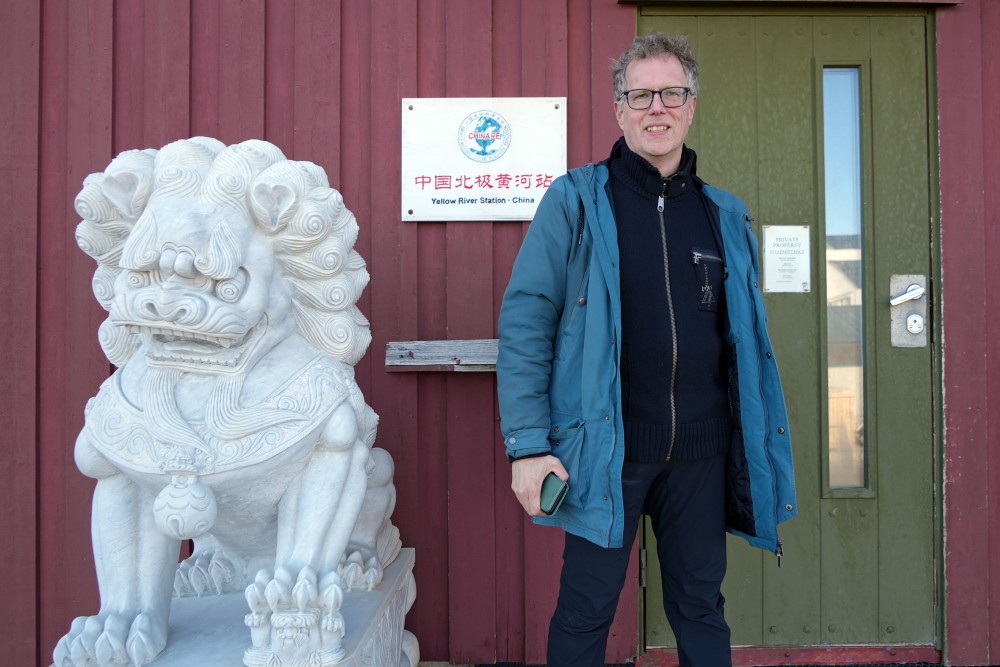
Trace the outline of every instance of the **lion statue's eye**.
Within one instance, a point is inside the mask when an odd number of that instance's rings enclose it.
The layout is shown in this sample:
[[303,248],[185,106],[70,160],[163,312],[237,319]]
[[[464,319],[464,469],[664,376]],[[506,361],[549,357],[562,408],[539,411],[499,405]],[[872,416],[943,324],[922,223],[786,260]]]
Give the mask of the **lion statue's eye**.
[[233,278],[218,281],[215,286],[215,292],[218,298],[223,301],[229,303],[234,303],[241,298],[245,290],[248,280],[248,274],[242,267]]
[[126,280],[129,288],[138,289],[146,287],[151,284],[151,276],[148,272],[129,270],[126,275]]

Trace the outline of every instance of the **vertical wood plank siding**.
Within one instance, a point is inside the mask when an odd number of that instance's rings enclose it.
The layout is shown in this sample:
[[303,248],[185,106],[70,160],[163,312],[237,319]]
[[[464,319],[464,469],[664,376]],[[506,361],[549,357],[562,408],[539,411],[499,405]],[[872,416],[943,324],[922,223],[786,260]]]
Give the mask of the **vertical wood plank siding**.
[[[382,357],[386,342],[396,340],[495,337],[500,299],[528,222],[401,223],[399,214],[401,97],[567,96],[569,100],[569,160],[572,165],[604,157],[618,133],[611,112],[609,62],[635,32],[635,9],[609,0],[379,0],[222,0],[218,2],[103,0],[43,0],[36,5],[2,0],[11,18],[3,23],[4,152],[0,157],[10,212],[0,279],[11,342],[4,348],[4,432],[7,436],[5,502],[6,562],[18,576],[6,617],[17,665],[48,665],[52,648],[76,615],[96,613],[98,601],[90,544],[90,501],[94,483],[76,471],[72,451],[86,401],[111,370],[97,343],[97,327],[105,316],[90,292],[93,263],[75,246],[73,198],[87,174],[101,169],[121,150],[152,147],[201,133],[232,144],[253,137],[275,142],[289,158],[321,164],[362,226],[358,245],[373,277],[360,305],[372,323],[373,345],[356,370],[360,385],[381,418],[377,442],[395,457],[398,501],[394,517],[406,545],[416,547],[418,595],[407,625],[420,638],[422,659],[461,663],[544,662],[545,631],[555,598],[561,549],[560,532],[530,526],[509,490],[509,466],[502,454],[493,375],[386,374]],[[622,661],[636,652],[636,589],[629,589],[609,650],[609,660]]]
[[[981,77],[984,93],[983,109],[988,111],[984,114],[983,133],[985,186],[984,191],[984,226],[987,231],[986,247],[994,251],[1000,247],[1000,124],[997,120],[1000,101],[1000,46],[995,37],[997,28],[1000,24],[1000,2],[983,2],[980,27],[985,48]],[[1000,545],[1000,522],[997,518],[998,510],[994,501],[987,516],[990,543],[989,558],[986,568],[990,572],[989,591],[991,601],[1000,600]],[[985,281],[988,293],[987,311],[991,314],[988,330],[993,333],[986,362],[990,364],[997,354],[996,331],[1000,330],[1000,294],[990,274]],[[1000,661],[1000,611],[991,605],[990,624],[987,634],[989,638],[989,661],[994,662]],[[990,373],[987,394],[994,399],[990,405],[989,420],[994,425],[993,438],[995,443],[995,425],[1000,423],[1000,401],[995,400],[1000,394],[1000,377],[995,373]],[[1000,488],[1000,460],[995,446],[990,449],[989,474],[986,491],[994,500]]]
[[[289,158],[320,163],[360,222],[360,249],[374,277],[360,305],[372,322],[374,343],[356,373],[368,400],[381,415],[378,443],[395,457],[398,500],[395,517],[405,543],[417,549],[418,597],[407,624],[420,640],[423,660],[461,663],[544,662],[545,631],[555,596],[561,544],[559,533],[530,526],[509,492],[509,470],[501,449],[492,375],[386,373],[381,359],[387,341],[495,337],[500,298],[527,223],[401,223],[399,213],[400,97],[567,96],[570,165],[605,157],[618,132],[611,113],[609,62],[635,32],[635,7],[608,0],[225,0],[219,2],[106,0],[2,0],[0,85],[0,196],[6,204],[0,298],[8,336],[2,354],[3,507],[4,561],[10,575],[5,616],[10,664],[48,666],[53,645],[75,615],[95,613],[98,601],[88,532],[92,483],[76,471],[72,451],[86,401],[111,370],[97,345],[97,328],[104,316],[89,290],[94,264],[75,246],[73,198],[86,174],[103,168],[116,153],[204,133],[230,143],[259,137],[277,144]],[[986,264],[1000,244],[1000,131],[992,119],[1000,105],[999,3],[983,0],[937,10],[943,239],[945,485],[947,660],[956,665],[989,664],[1000,654],[1000,614],[992,614],[989,601],[1000,595],[1000,523],[988,498],[1000,489],[1000,473],[988,425],[998,419],[997,379],[987,373],[996,357],[997,299]],[[637,590],[627,590],[608,652],[612,662],[635,654]]]
[[[447,378],[446,388],[447,485],[449,492],[447,553],[450,572],[465,571],[471,576],[451,577],[449,595],[449,654],[456,663],[478,662],[477,656],[495,655],[498,637],[493,619],[477,610],[496,609],[495,576],[496,555],[495,518],[492,509],[497,490],[492,480],[497,447],[483,445],[493,441],[492,411],[484,408],[491,404],[492,377],[463,374]],[[446,269],[446,292],[445,313],[462,313],[462,317],[447,316],[447,338],[474,338],[492,329],[492,226],[471,222],[455,222],[447,224],[443,259]],[[446,97],[485,97],[491,95],[493,38],[503,40],[504,36],[492,32],[491,0],[468,0],[462,3],[447,2],[443,37],[448,57],[443,77]]]
[[41,3],[42,18],[39,153],[37,274],[25,273],[15,285],[24,285],[37,275],[37,421],[38,488],[35,503],[38,531],[37,597],[39,608],[37,641],[50,647],[60,634],[58,628],[96,598],[97,585],[90,548],[86,548],[90,534],[88,512],[94,482],[77,473],[73,461],[73,443],[82,424],[84,404],[110,369],[97,343],[96,331],[104,316],[89,287],[94,265],[76,246],[73,231],[78,220],[72,203],[82,181],[112,150],[112,3],[108,0],[73,3],[47,1]]
[[951,665],[995,664],[1000,658],[1000,612],[993,605],[1000,591],[1000,528],[994,496],[1000,491],[1000,464],[996,444],[996,423],[1000,423],[999,380],[992,363],[1000,360],[1000,351],[996,345],[1000,296],[992,270],[1000,243],[998,200],[1000,189],[1000,140],[996,120],[999,106],[1000,46],[995,38],[1000,24],[1000,8],[991,0],[968,0],[963,6],[938,10],[938,77],[942,226],[942,298],[944,310],[944,504],[946,620],[945,655]]
[[37,287],[34,279],[37,271],[39,172],[38,140],[40,120],[41,14],[39,6],[33,3],[16,12],[5,12],[0,28],[0,108],[0,199],[7,209],[0,222],[4,250],[0,268],[0,310],[3,314],[5,340],[0,349],[0,425],[4,440],[0,465],[4,482],[0,487],[0,529],[7,538],[1,553],[8,574],[5,585],[9,601],[0,614],[0,627],[5,628],[10,664],[34,665],[36,652],[33,638],[38,634],[37,598],[38,555],[36,527],[38,514],[36,398],[37,382],[35,371],[38,324],[36,316]]
[[[985,188],[984,225],[988,232],[986,241],[988,249],[1000,248],[1000,125],[996,121],[996,114],[1000,107],[1000,45],[995,38],[996,32],[986,32],[1000,27],[1000,3],[983,3],[981,30],[988,47],[983,59],[982,78],[984,89],[984,109],[989,110],[983,129]],[[987,568],[991,575],[989,585],[991,601],[1000,600],[1000,548],[991,548],[1000,544],[1000,523],[997,519],[996,503],[992,503],[988,518],[991,549]],[[1000,612],[991,606],[989,637],[989,654],[991,662],[1000,660]],[[995,332],[1000,328],[1000,316],[995,309],[1000,307],[1000,292],[990,280],[990,276],[985,284],[989,287],[990,300],[987,306],[991,313],[990,331]],[[991,450],[990,477],[987,483],[987,491],[994,499],[1000,487],[1000,463],[994,446]],[[993,372],[989,377],[988,395],[995,398],[1000,395],[1000,378]],[[994,425],[1000,422],[1000,402],[993,400],[989,418]],[[988,363],[995,358],[997,349],[994,336],[988,355]]]

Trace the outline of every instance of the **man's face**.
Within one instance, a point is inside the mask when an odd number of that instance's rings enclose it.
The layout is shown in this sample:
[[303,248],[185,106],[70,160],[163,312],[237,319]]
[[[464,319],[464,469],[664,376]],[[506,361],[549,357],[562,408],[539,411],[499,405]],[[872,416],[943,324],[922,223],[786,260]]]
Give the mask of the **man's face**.
[[[646,110],[634,110],[630,108],[624,98],[615,102],[615,112],[626,142],[630,149],[647,160],[659,170],[662,176],[668,176],[677,171],[684,142],[693,119],[697,98],[691,95],[683,106],[675,108],[665,108],[658,95],[654,95],[653,104]],[[678,59],[671,55],[661,55],[634,61],[627,68],[625,74],[626,90],[642,89],[657,90],[669,87],[686,87],[688,83],[683,67]]]

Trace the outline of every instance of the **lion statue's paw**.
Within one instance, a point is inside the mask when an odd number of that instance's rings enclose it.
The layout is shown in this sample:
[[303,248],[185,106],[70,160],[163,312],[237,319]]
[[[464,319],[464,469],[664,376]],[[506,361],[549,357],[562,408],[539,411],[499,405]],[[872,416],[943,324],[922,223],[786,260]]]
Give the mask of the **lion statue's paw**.
[[179,565],[175,575],[174,586],[174,597],[202,596],[207,593],[219,595],[238,590],[243,582],[243,570],[238,561],[221,549],[217,549],[194,554]]
[[57,644],[53,654],[54,667],[89,667],[95,665],[126,665],[141,667],[152,661],[165,647],[167,638],[166,619],[157,619],[153,613],[138,613],[133,616],[125,614],[104,614],[87,617],[78,617],[72,622],[70,630]]
[[374,556],[366,558],[365,552],[358,550],[350,553],[342,561],[339,568],[339,575],[346,591],[357,589],[372,591],[381,581],[384,573],[384,569],[378,558]]
[[345,630],[344,620],[340,612],[343,596],[338,574],[332,571],[321,577],[308,565],[295,574],[290,568],[280,567],[272,574],[267,570],[261,570],[245,593],[251,611],[246,618],[246,623],[250,628],[253,647],[246,653],[244,662],[248,665],[270,665],[272,657],[279,659],[275,664],[297,665],[301,664],[332,665],[344,657],[344,651],[341,645]]

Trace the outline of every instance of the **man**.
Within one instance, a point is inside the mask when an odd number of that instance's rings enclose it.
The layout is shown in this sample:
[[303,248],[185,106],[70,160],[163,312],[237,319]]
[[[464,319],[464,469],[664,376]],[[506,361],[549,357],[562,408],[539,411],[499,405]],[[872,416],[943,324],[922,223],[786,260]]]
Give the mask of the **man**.
[[[497,368],[502,426],[515,495],[534,521],[566,529],[559,599],[549,629],[548,667],[603,665],[606,643],[641,514],[649,514],[657,539],[666,615],[677,639],[681,666],[730,666],[729,634],[720,590],[726,567],[726,529],[778,554],[777,524],[794,516],[796,507],[786,410],[766,325],[751,217],[740,199],[706,184],[696,176],[696,156],[684,143],[698,102],[698,70],[686,39],[654,34],[637,38],[613,65],[615,115],[623,133],[606,161],[575,169],[557,180],[544,197],[518,255],[499,317],[500,347]],[[543,516],[539,508],[541,483],[550,471],[570,484],[566,500],[553,516]]]

